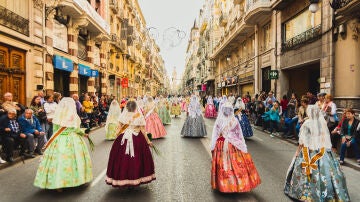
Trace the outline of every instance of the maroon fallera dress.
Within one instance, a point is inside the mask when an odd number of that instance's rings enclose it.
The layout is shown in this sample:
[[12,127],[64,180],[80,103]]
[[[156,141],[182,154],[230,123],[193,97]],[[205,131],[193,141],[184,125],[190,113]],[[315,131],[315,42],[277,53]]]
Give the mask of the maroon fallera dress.
[[145,184],[150,182],[156,179],[155,177],[154,164],[151,152],[146,140],[141,131],[137,136],[133,135],[134,157],[132,157],[128,154],[125,153],[126,149],[127,139],[122,146],[121,142],[124,134],[119,135],[114,142],[110,153],[107,170],[107,174],[106,183],[114,187],[133,186],[137,186],[141,184]]

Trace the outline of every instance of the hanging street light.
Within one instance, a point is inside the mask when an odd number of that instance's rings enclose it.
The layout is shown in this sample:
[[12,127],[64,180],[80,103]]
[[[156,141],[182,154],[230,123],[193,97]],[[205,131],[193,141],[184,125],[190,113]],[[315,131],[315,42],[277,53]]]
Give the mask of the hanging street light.
[[319,0],[309,0],[310,2],[309,11],[313,13],[316,13],[319,9],[319,4],[318,6]]

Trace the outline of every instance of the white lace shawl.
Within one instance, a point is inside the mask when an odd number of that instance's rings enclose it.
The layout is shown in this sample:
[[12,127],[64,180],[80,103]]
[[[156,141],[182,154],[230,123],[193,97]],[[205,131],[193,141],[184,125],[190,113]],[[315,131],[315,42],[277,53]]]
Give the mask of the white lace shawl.
[[196,97],[197,96],[192,96],[191,99],[188,109],[189,115],[190,117],[195,118],[202,115],[201,107],[199,102]]
[[307,119],[301,127],[300,129],[299,138],[299,144],[312,150],[317,150],[321,148],[331,149],[332,145],[331,143],[329,130],[328,130],[326,121],[325,120],[320,111],[319,107],[315,105],[309,105],[307,108],[307,114],[309,119]]
[[247,153],[247,148],[239,122],[236,119],[234,115],[234,110],[231,103],[227,102],[223,105],[223,106],[215,122],[212,135],[211,146],[211,151],[213,151],[215,147],[217,139],[222,135],[225,139],[224,149],[226,152],[228,146],[227,142],[230,143],[238,149],[242,151],[243,152]]

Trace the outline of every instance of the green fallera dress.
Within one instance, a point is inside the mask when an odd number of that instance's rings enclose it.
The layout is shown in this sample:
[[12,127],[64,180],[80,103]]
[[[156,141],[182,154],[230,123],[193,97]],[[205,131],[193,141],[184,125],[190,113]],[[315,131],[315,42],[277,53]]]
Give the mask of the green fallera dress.
[[[35,186],[45,189],[57,189],[69,187],[75,187],[89,182],[93,179],[91,158],[86,144],[82,136],[86,133],[79,128],[66,128],[49,146],[44,153],[43,158],[39,166],[34,183]],[[54,125],[54,135],[60,127],[58,125]]]
[[106,140],[115,140],[117,138],[118,124],[114,123],[109,123],[107,127],[108,127],[106,133]]

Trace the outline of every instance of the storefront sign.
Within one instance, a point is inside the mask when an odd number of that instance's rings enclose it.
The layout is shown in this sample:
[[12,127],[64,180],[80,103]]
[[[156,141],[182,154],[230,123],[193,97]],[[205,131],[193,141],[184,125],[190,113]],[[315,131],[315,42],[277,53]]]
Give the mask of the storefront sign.
[[99,77],[99,71],[97,70],[91,70],[91,77]]
[[73,64],[72,60],[69,59],[58,55],[54,55],[53,58],[53,62],[54,68],[55,68],[66,71],[72,72],[73,70]]
[[101,27],[105,30],[107,34],[110,34],[110,27],[108,23],[102,18],[88,2],[89,1],[83,0],[73,0],[75,4],[76,4],[88,15]]
[[128,88],[129,86],[129,82],[128,78],[124,78],[121,80],[121,84],[123,88]]
[[269,78],[272,79],[278,79],[279,74],[278,70],[270,70],[269,73]]
[[78,74],[85,76],[91,77],[92,75],[92,71],[89,66],[84,65],[82,64],[78,64]]
[[53,33],[52,38],[53,36],[53,47],[62,51],[67,52],[68,52],[68,34],[67,27],[56,20],[54,20],[54,24]]

